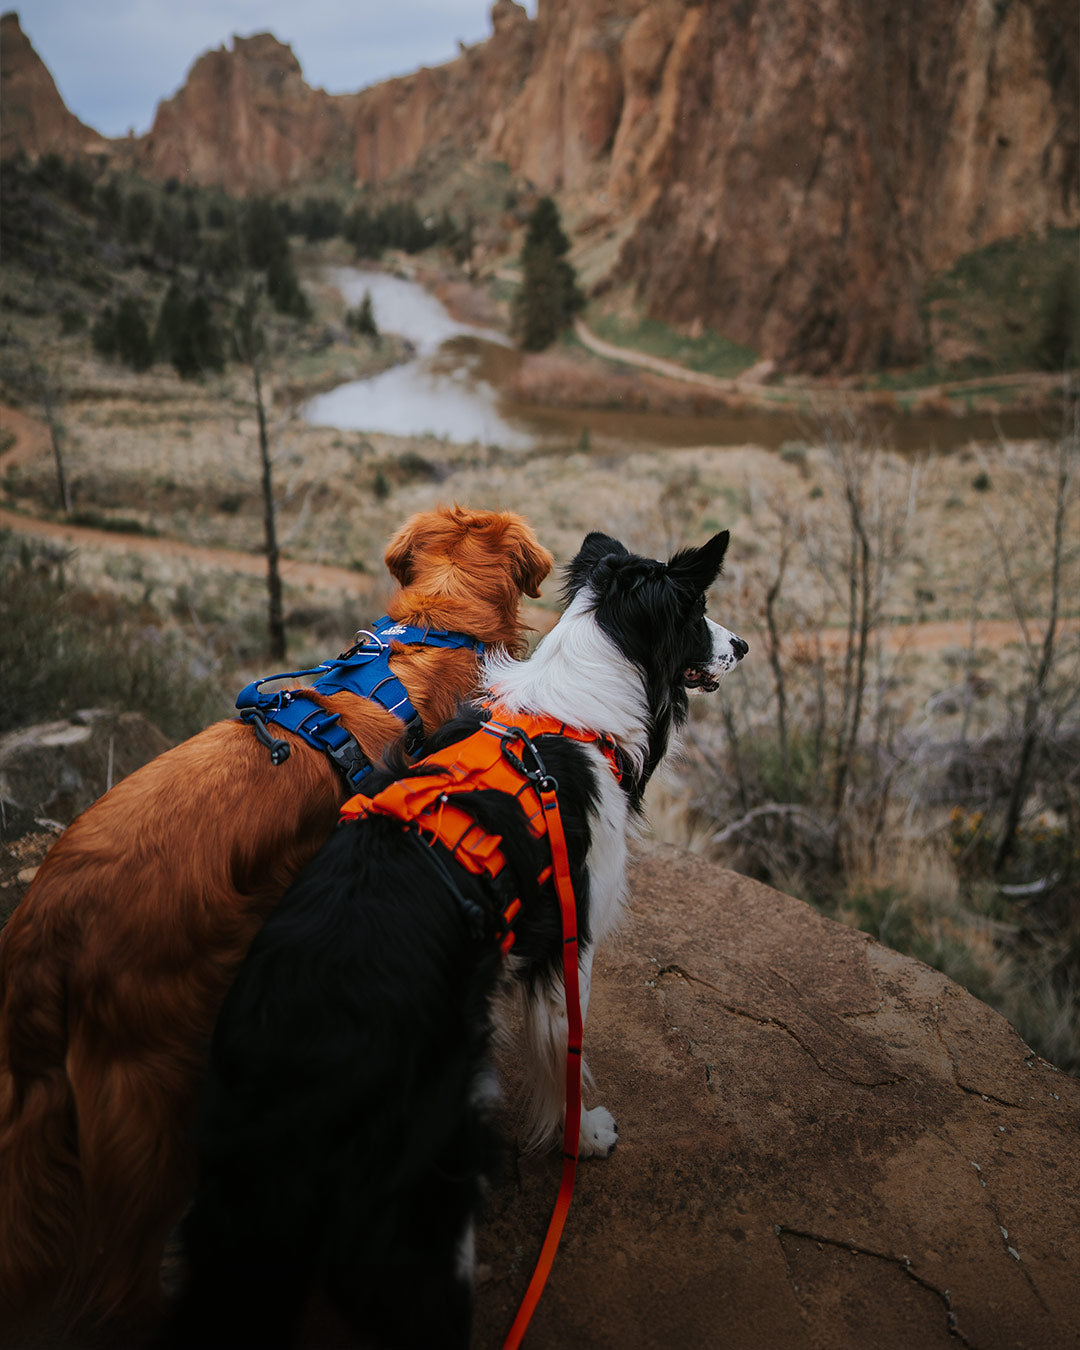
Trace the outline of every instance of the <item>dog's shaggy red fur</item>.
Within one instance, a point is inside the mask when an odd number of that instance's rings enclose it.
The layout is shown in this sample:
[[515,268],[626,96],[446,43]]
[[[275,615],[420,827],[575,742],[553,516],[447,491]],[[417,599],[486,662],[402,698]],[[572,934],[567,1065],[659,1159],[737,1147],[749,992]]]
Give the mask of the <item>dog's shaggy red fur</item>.
[[[289,732],[292,755],[276,769],[248,725],[227,720],[212,726],[126,778],[70,825],[49,854],[0,937],[0,1341],[40,1318],[128,1337],[156,1309],[163,1246],[189,1195],[192,1114],[216,1012],[249,943],[298,871],[330,835],[345,792],[328,759]],[[456,506],[414,516],[389,543],[385,562],[402,587],[386,607],[394,620],[465,632],[490,645],[520,650],[525,632],[518,613],[521,594],[535,596],[553,561],[524,521],[511,513],[474,512]],[[476,685],[478,664],[471,649],[400,648],[391,660],[428,732],[444,723]],[[357,696],[340,692],[323,699],[373,759],[402,729],[393,715]]]

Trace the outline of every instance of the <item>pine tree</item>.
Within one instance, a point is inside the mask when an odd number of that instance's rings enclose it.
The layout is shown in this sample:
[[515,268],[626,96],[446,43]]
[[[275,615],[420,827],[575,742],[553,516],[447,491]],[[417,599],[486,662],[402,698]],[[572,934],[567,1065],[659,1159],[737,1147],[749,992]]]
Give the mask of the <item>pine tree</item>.
[[192,362],[196,367],[198,373],[219,372],[225,368],[222,337],[208,300],[201,291],[197,291],[188,301],[186,313],[186,343]]
[[147,370],[153,362],[153,346],[150,333],[140,304],[134,297],[125,296],[118,305],[115,316],[115,350],[118,357],[138,372]]
[[225,364],[223,337],[209,301],[200,290],[189,297],[185,295],[178,282],[173,281],[166,293],[159,311],[154,337],[154,347],[159,358],[169,360],[183,379],[195,378],[207,372],[221,372]]
[[137,245],[145,241],[153,225],[155,217],[154,205],[149,193],[141,190],[134,190],[128,194],[123,206],[123,231],[128,242]]
[[378,338],[379,332],[375,318],[370,290],[365,290],[360,305],[347,311],[345,317],[345,321],[348,328],[360,335]]
[[530,216],[521,258],[523,281],[514,303],[514,327],[520,346],[526,350],[540,351],[548,346],[584,305],[584,296],[578,287],[574,270],[566,258],[570,245],[562,229],[557,206],[549,196],[540,199]]
[[181,341],[185,322],[186,300],[179,282],[173,280],[161,302],[156,322],[153,342],[155,353],[158,359],[175,363],[174,356]]
[[244,252],[247,262],[255,269],[266,270],[273,264],[289,256],[288,236],[278,212],[270,199],[256,198],[248,202],[244,211],[241,224]]
[[290,254],[288,253],[270,262],[266,269],[267,293],[277,311],[301,320],[309,319],[312,313],[311,306],[300,285]]
[[116,313],[112,305],[107,305],[96,318],[91,331],[91,340],[93,348],[98,354],[107,359],[112,358],[116,353]]

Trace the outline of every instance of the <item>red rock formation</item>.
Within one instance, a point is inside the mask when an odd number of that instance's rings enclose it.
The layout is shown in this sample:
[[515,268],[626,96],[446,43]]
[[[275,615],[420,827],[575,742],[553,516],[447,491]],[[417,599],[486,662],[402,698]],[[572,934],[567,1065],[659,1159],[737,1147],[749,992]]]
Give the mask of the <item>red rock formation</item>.
[[7,157],[21,150],[33,159],[50,151],[69,157],[97,153],[107,149],[107,142],[97,133],[82,123],[66,107],[50,74],[21,29],[17,13],[9,12],[0,16],[0,157]]
[[[1078,221],[1077,62],[1068,0],[992,5],[986,0],[903,0],[884,6],[761,0],[757,4],[702,5],[680,0],[541,0],[535,23],[511,0],[497,0],[491,38],[447,64],[314,107],[293,61],[278,101],[253,106],[251,76],[227,106],[193,94],[175,129],[160,111],[150,141],[216,147],[209,161],[191,149],[186,170],[203,181],[226,161],[230,183],[252,186],[256,172],[283,183],[313,172],[347,144],[357,182],[384,183],[446,146],[465,156],[500,160],[543,190],[565,193],[584,218],[607,218],[625,237],[614,275],[633,285],[649,313],[680,325],[709,325],[787,368],[844,371],[915,361],[922,353],[921,291],[927,276],[989,242]],[[279,150],[284,136],[298,149],[290,159]],[[333,110],[341,120],[330,134],[323,127]],[[231,66],[247,63],[239,43]],[[146,166],[160,173],[165,151]],[[271,115],[288,101],[289,116]]]
[[516,99],[534,60],[534,25],[522,7],[511,0],[497,0],[492,10],[493,36],[485,42],[463,50],[455,61],[370,87],[355,96],[353,105],[354,147],[352,166],[356,182],[376,185],[416,166],[427,154],[449,147],[462,156],[484,159],[493,158],[492,149],[505,122],[506,111]]
[[179,94],[160,105],[151,133],[135,146],[136,162],[148,174],[225,185],[235,191],[267,190],[344,173],[359,183],[385,183],[439,156],[502,161],[538,188],[563,195],[569,223],[615,231],[622,243],[599,267],[634,288],[650,314],[689,328],[708,325],[788,369],[848,371],[917,360],[923,348],[921,296],[925,279],[974,248],[1080,221],[1080,150],[1077,133],[1078,65],[1074,0],[915,0],[853,5],[844,0],[733,0],[722,5],[666,0],[540,0],[535,22],[515,0],[496,0],[492,36],[448,64],[335,97],[306,85],[292,51],[264,33],[199,58]]
[[[922,352],[920,293],[926,275],[999,238],[1034,233],[1080,220],[1077,181],[1075,6],[1053,0],[1028,5],[990,4],[983,0],[901,0],[881,7],[826,0],[814,5],[767,3],[687,8],[666,62],[658,131],[649,150],[644,190],[652,194],[620,261],[621,276],[632,280],[651,311],[682,324],[701,316],[729,336],[789,367],[848,370],[917,360]],[[641,172],[625,180],[624,193],[643,182]]]
[[347,114],[348,100],[311,89],[302,78],[301,68],[291,49],[267,33],[246,38],[234,37],[231,51],[221,48],[201,56],[192,67],[182,88],[170,99],[159,104],[151,130],[139,146],[136,157],[137,166],[149,176],[223,186],[238,192],[271,191],[324,176],[347,160],[353,136]]

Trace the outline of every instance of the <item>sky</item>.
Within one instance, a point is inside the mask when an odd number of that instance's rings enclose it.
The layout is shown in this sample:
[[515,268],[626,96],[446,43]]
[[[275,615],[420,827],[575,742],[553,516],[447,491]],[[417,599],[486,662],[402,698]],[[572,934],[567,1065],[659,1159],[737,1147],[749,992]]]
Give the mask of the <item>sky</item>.
[[[18,10],[21,28],[51,73],[70,112],[107,138],[149,131],[158,101],[171,97],[184,82],[193,63],[203,52],[231,43],[232,37],[268,31],[292,47],[308,84],[335,93],[352,92],[384,79],[448,61],[457,55],[459,40],[470,45],[491,35],[490,0],[7,0],[3,8]],[[525,7],[535,17],[534,0]]]

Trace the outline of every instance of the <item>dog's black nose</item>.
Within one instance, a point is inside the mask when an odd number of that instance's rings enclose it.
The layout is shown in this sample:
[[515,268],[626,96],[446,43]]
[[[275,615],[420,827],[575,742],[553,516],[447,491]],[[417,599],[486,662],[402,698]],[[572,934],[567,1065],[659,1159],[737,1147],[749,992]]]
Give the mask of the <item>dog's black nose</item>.
[[749,647],[746,641],[734,635],[732,641],[732,646],[735,654],[736,660],[740,660],[748,653]]

